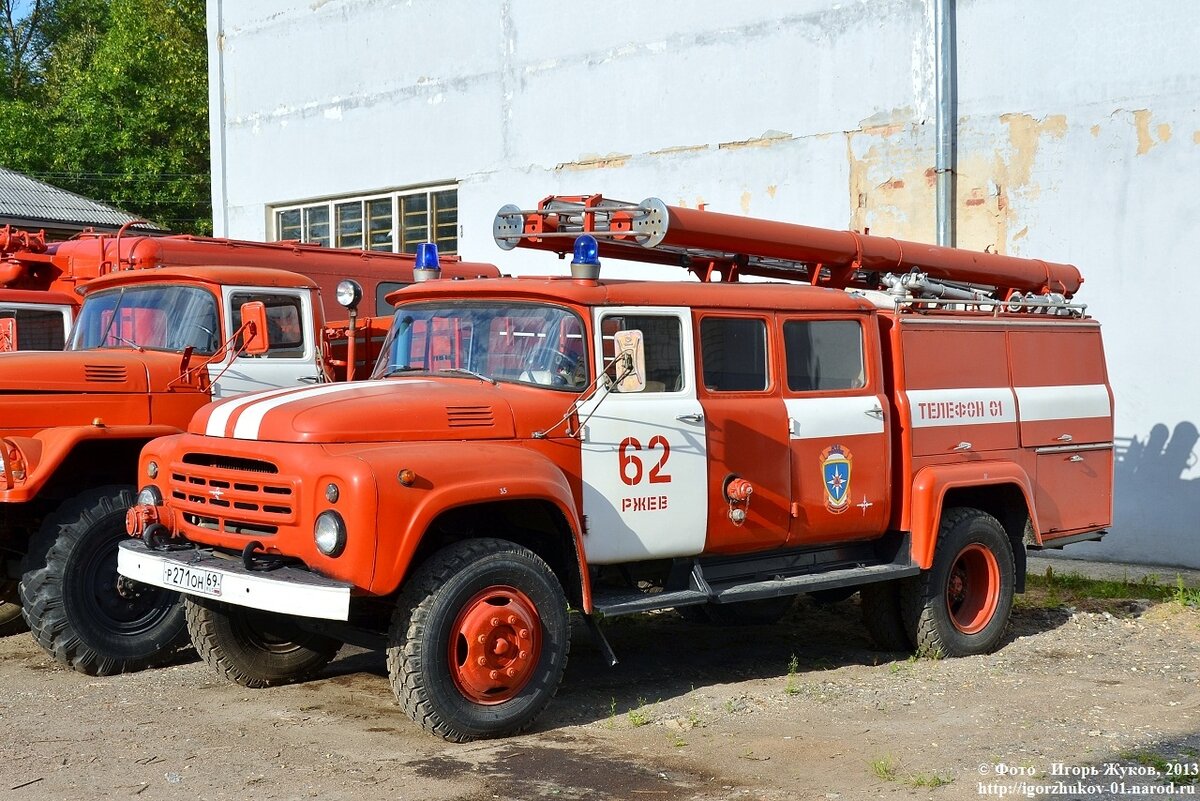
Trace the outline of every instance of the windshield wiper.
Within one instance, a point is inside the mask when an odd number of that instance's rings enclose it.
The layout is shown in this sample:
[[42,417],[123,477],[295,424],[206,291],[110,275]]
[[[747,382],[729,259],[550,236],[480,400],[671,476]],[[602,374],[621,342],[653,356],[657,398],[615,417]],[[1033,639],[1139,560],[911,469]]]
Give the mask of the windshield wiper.
[[406,366],[404,367],[397,367],[393,368],[386,373],[384,377],[388,377],[400,374],[418,372],[427,372],[426,368]]
[[490,377],[466,368],[456,367],[454,368],[442,368],[437,372],[444,373],[456,373],[465,375],[476,378],[482,381],[495,385],[498,384],[496,380]]
[[111,334],[110,336],[122,344],[131,347],[140,353],[145,351],[144,347],[132,340],[117,334]]

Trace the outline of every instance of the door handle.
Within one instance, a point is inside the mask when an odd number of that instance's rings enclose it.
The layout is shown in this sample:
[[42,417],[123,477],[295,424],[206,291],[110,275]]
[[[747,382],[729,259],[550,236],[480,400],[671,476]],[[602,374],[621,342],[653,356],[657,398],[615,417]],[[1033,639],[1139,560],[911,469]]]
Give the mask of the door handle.
[[1065,433],[1056,438],[1057,441],[1067,443],[1071,442],[1073,439],[1072,435]]
[[689,414],[677,415],[676,419],[681,422],[699,423],[703,421],[703,415],[699,413],[693,413]]
[[866,415],[874,417],[878,419],[882,420],[884,416],[883,408],[877,404],[875,407],[864,412]]
[[297,378],[298,383],[312,384],[316,384],[321,382],[322,378],[318,375],[311,376],[302,376]]
[[1077,454],[1070,457],[1068,461],[1073,463],[1080,462],[1084,462],[1084,457]]
[[972,443],[964,441],[962,441],[952,448],[953,451],[969,451],[973,449]]

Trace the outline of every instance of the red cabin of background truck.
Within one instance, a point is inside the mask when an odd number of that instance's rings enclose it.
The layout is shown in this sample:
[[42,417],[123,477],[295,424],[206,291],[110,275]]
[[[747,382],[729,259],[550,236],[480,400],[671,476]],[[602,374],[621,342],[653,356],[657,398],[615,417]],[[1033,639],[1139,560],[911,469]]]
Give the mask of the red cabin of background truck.
[[[799,592],[860,592],[865,623],[883,648],[953,656],[988,652],[1000,644],[1015,592],[1023,590],[1026,550],[1100,538],[1111,519],[1113,409],[1098,323],[1071,299],[1083,280],[1072,266],[671,207],[655,199],[627,204],[592,196],[545,199],[536,209],[503,208],[494,223],[499,244],[575,253],[571,277],[431,281],[398,294],[392,328],[372,380],[331,390],[250,395],[208,406],[182,434],[151,441],[140,455],[138,504],[130,512],[118,570],[132,580],[186,592],[191,639],[203,657],[234,682],[253,687],[300,679],[322,669],[344,641],[386,648],[392,687],[408,714],[431,732],[458,741],[518,732],[531,724],[560,684],[569,643],[568,607],[578,610],[611,657],[598,624],[604,617],[671,608],[717,623],[779,618]],[[703,278],[701,283],[599,280],[599,255],[683,266]],[[739,283],[747,275],[792,279],[790,283]]]
[[[178,596],[120,579],[115,571],[116,545],[123,533],[124,510],[132,503],[137,454],[148,439],[183,430],[196,410],[213,400],[254,390],[324,384],[346,375],[346,360],[370,365],[387,328],[376,323],[377,299],[414,281],[412,255],[335,249],[292,243],[260,243],[186,236],[153,237],[92,235],[44,246],[40,236],[7,234],[0,243],[7,248],[0,277],[21,288],[11,292],[40,302],[61,295],[79,315],[64,352],[61,317],[51,325],[22,308],[6,323],[10,341],[20,346],[31,334],[60,337],[39,350],[0,353],[0,635],[20,629],[27,622],[40,644],[60,662],[87,673],[106,674],[146,666],[173,652],[185,630]],[[444,272],[457,277],[497,276],[495,266],[445,258]],[[336,285],[349,278],[355,348],[349,348],[349,323],[326,323],[348,312],[334,300]],[[262,350],[250,349],[248,309],[256,309],[258,332],[270,341]]]

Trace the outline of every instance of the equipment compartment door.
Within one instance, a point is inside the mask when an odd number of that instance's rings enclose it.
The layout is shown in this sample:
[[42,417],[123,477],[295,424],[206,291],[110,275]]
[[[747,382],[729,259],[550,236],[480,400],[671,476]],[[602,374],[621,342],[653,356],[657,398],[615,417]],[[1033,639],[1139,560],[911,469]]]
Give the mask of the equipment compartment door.
[[639,393],[599,392],[579,409],[578,417],[583,427],[582,448],[583,510],[587,521],[584,547],[589,564],[607,564],[699,554],[704,548],[707,514],[704,497],[707,461],[703,412],[696,394],[692,326],[688,310],[669,307],[606,308],[595,311],[594,375],[606,369],[613,375],[614,333],[619,330],[640,330],[644,337],[646,357],[646,387]]
[[790,545],[804,545],[877,537],[887,526],[890,506],[889,405],[881,386],[879,353],[874,328],[865,329],[861,319],[800,317],[782,320],[782,334],[785,357],[785,394],[791,450],[793,498]]

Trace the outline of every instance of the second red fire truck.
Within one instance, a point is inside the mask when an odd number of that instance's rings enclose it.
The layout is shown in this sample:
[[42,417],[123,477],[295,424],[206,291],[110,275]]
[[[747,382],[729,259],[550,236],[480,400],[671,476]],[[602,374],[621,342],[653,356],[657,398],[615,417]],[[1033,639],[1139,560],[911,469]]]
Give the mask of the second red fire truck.
[[[606,647],[599,626],[606,617],[674,607],[711,621],[764,621],[783,615],[795,594],[828,590],[861,593],[866,624],[883,647],[952,656],[986,653],[1000,644],[1015,594],[1024,587],[1026,550],[1100,538],[1111,521],[1113,411],[1099,327],[1072,298],[1083,280],[1075,267],[668,206],[657,199],[626,203],[595,197],[550,197],[533,209],[504,208],[494,223],[498,243],[574,254],[571,276],[426,282],[399,295],[392,327],[372,379],[355,385],[245,396],[206,407],[183,434],[155,440],[141,454],[138,497],[118,559],[121,573],[142,583],[185,592],[191,639],[203,657],[231,680],[251,688],[301,679],[321,670],[345,641],[385,647],[395,695],[413,719],[435,734],[457,741],[515,733],[531,725],[558,688],[569,647],[568,608],[577,610]],[[681,265],[704,279],[698,283],[600,280],[600,256]],[[740,282],[751,274],[789,282]]]

